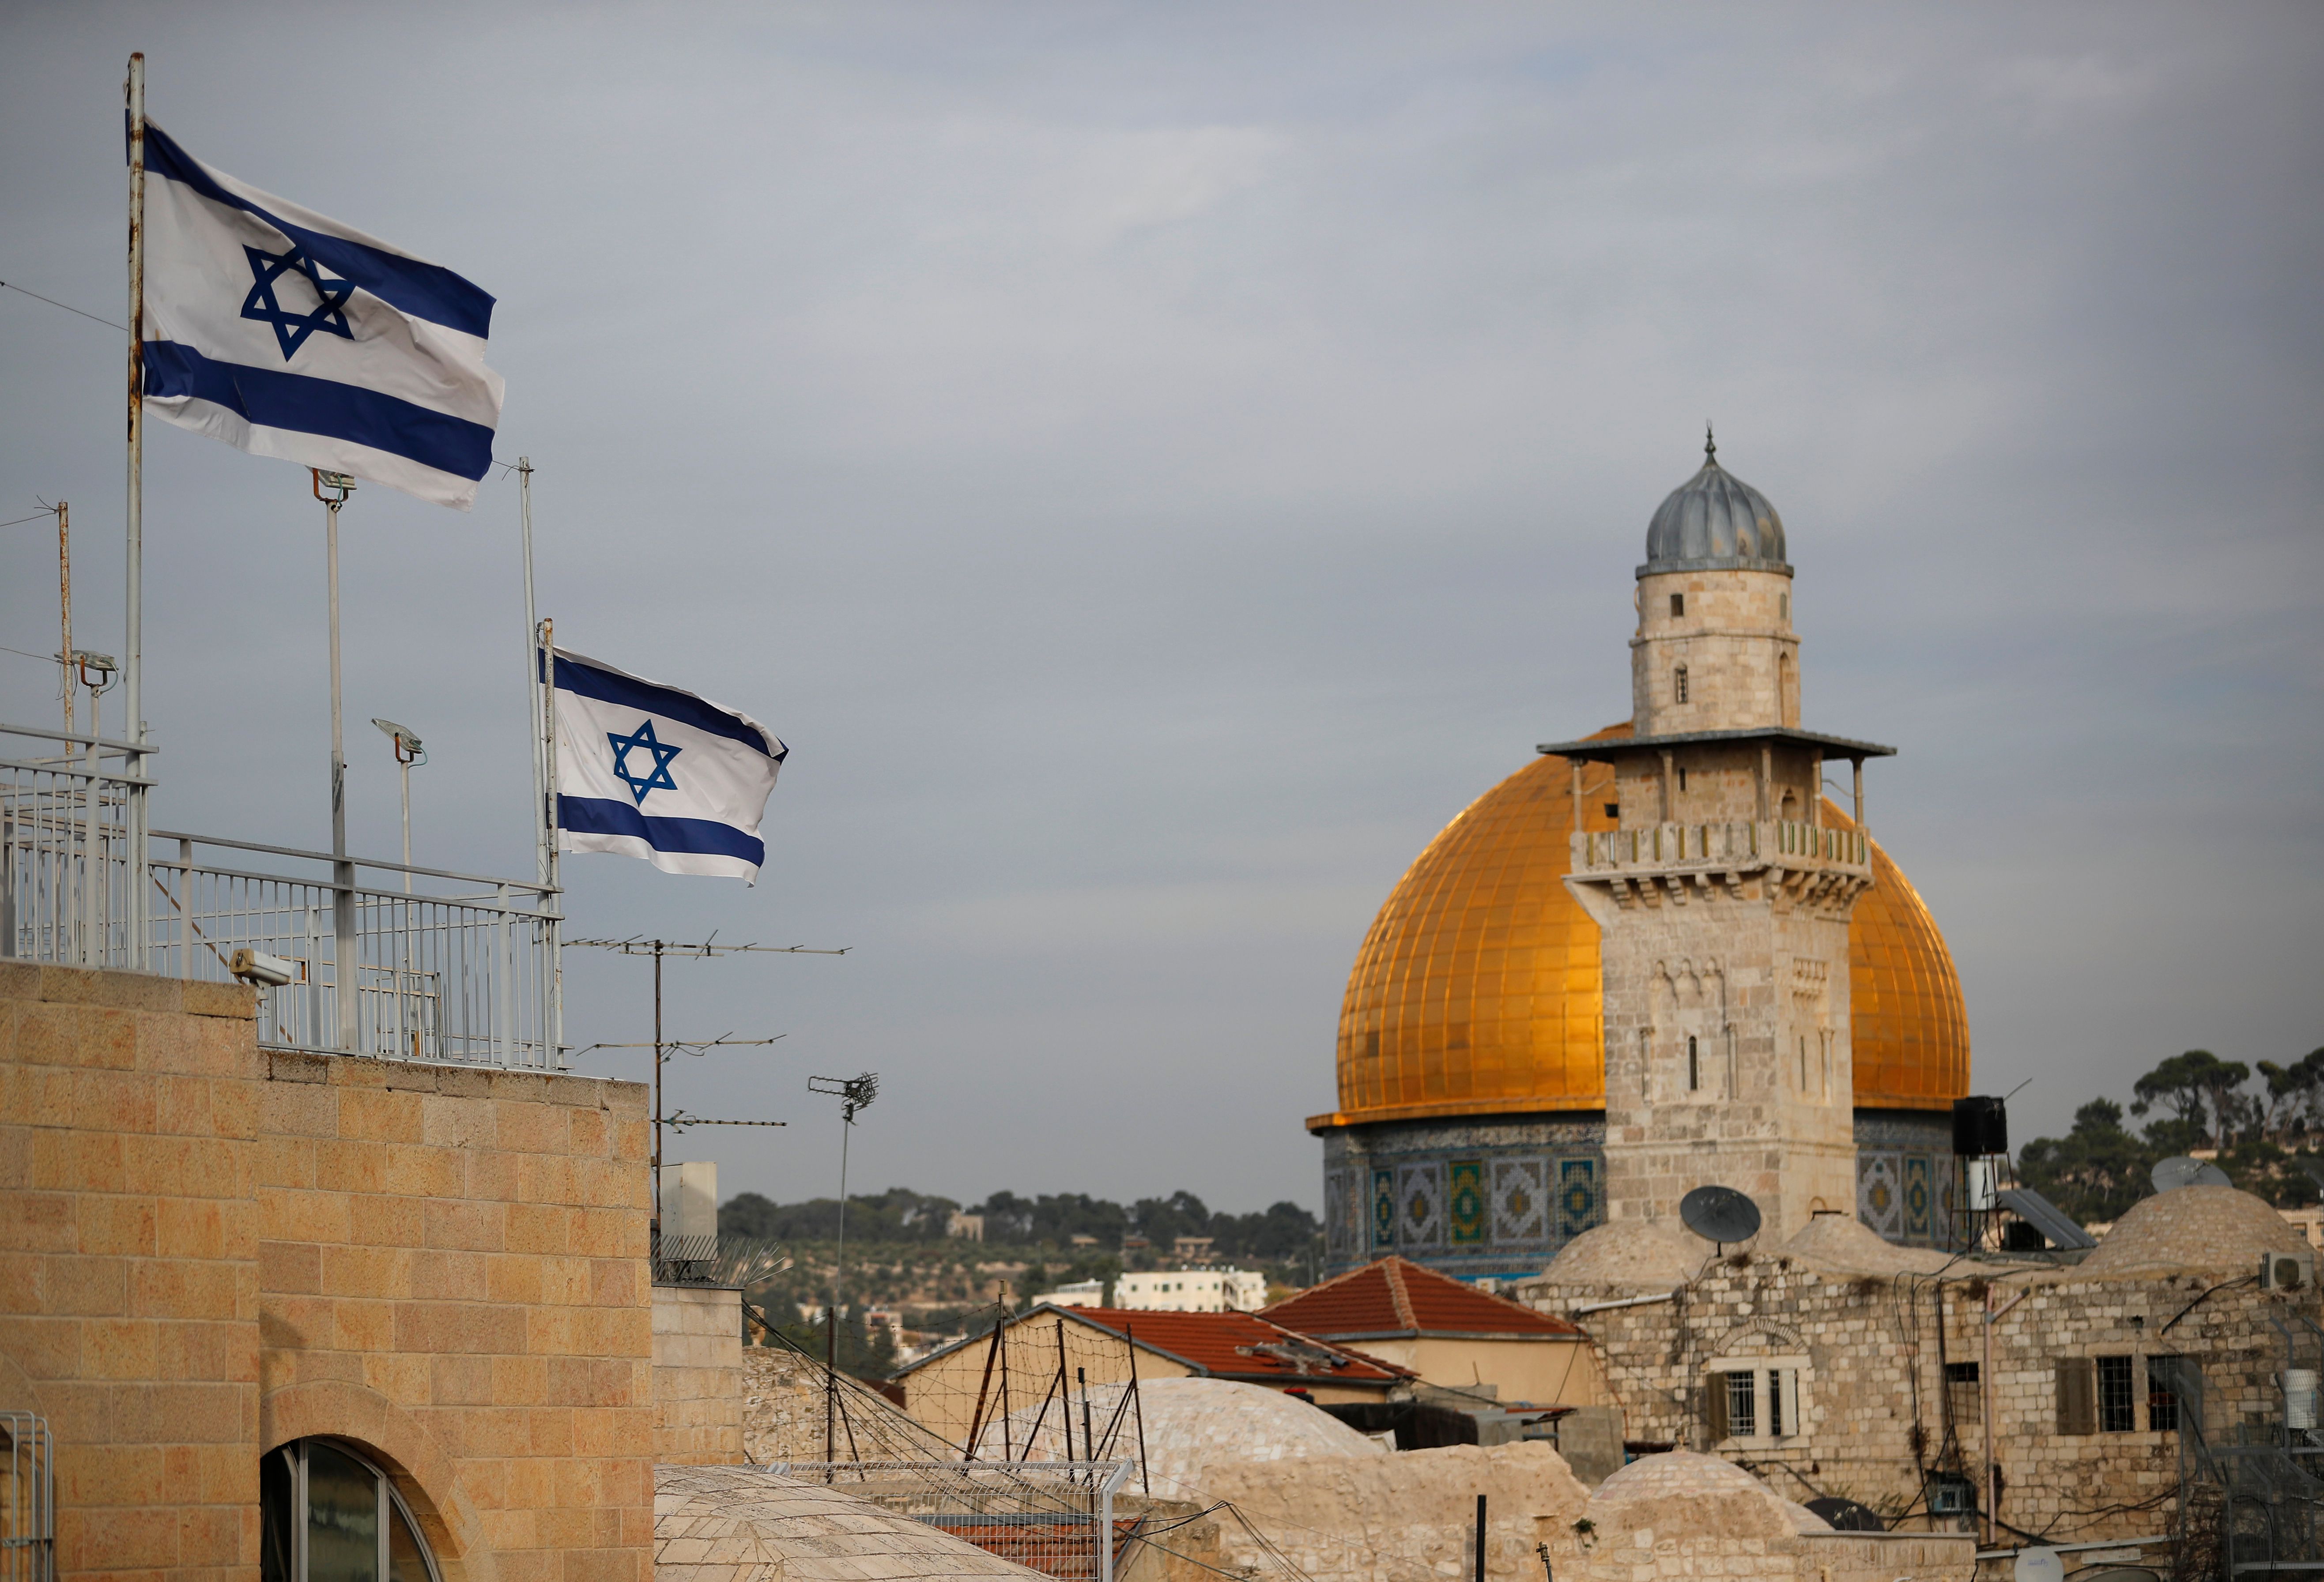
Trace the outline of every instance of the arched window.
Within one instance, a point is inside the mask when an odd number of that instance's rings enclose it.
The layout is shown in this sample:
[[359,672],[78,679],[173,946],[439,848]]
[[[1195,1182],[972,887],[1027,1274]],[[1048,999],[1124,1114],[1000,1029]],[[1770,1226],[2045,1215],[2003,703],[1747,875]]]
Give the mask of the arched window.
[[1680,665],[1674,669],[1674,702],[1683,704],[1689,701],[1689,677],[1687,666]]
[[270,1450],[262,1460],[262,1582],[441,1582],[409,1509],[383,1473],[349,1448],[327,1439],[307,1439]]
[[1689,1035],[1686,1041],[1687,1070],[1687,1085],[1689,1091],[1699,1091],[1701,1087],[1701,1069],[1697,1036]]

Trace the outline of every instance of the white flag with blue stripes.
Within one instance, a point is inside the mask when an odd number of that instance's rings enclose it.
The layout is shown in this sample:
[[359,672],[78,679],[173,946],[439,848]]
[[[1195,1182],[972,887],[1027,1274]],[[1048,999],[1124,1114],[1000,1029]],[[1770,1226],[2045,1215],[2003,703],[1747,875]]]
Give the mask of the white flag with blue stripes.
[[145,274],[143,351],[146,406],[153,415],[257,454],[378,482],[434,502],[467,510],[490,464],[504,382],[484,361],[494,299],[458,274],[202,165],[150,122],[146,123]]
[[773,733],[750,717],[679,688],[665,686],[560,648],[543,656],[553,659],[558,825],[561,851],[613,852],[644,858],[664,871],[738,877],[753,883],[765,855],[759,825],[788,749]]

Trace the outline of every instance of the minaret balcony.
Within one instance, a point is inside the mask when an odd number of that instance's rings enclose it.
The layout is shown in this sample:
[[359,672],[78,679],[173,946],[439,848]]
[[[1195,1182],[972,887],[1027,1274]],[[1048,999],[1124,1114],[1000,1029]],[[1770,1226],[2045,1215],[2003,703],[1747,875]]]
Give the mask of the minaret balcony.
[[1619,905],[1681,905],[1725,897],[1738,900],[1780,896],[1794,903],[1843,906],[1871,882],[1869,840],[1859,831],[1789,821],[1664,823],[1609,832],[1577,832],[1571,837],[1570,882],[1600,889]]

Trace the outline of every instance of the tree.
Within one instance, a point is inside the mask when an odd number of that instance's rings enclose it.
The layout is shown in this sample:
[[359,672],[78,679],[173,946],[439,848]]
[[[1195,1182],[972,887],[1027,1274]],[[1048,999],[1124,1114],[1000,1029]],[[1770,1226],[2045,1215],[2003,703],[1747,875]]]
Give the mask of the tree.
[[2158,1102],[2170,1105],[2173,1118],[2202,1128],[2208,1109],[2212,1146],[2224,1146],[2234,1125],[2244,1116],[2238,1090],[2251,1077],[2251,1068],[2241,1062],[2221,1061],[2209,1051],[2195,1050],[2167,1059],[2135,1082],[2131,1114],[2143,1117]]
[[2264,1136],[2279,1145],[2316,1129],[2320,1104],[2324,1104],[2324,1048],[2320,1048],[2286,1067],[2266,1060],[2255,1062],[2265,1086],[2262,1126]]
[[[2110,1222],[2153,1190],[2147,1174],[2159,1154],[2153,1140],[2144,1141],[2123,1127],[2123,1107],[2101,1097],[2083,1105],[2076,1113],[2072,1129],[2064,1139],[2037,1138],[2020,1148],[2018,1164],[2024,1181],[2080,1222]],[[2155,1131],[2188,1124],[2172,1118],[2149,1128],[2150,1139]]]

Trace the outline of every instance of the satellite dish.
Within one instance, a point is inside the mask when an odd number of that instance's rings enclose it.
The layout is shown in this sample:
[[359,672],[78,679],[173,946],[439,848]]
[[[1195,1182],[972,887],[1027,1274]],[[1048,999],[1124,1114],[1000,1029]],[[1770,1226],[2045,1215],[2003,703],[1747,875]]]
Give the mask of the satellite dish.
[[1682,1222],[1696,1235],[1721,1246],[1750,1240],[1761,1229],[1761,1212],[1748,1196],[1729,1187],[1708,1185],[1689,1191],[1680,1205]]
[[1877,1513],[1853,1500],[1838,1496],[1822,1496],[1807,1502],[1806,1508],[1823,1520],[1836,1531],[1886,1531],[1885,1523]]
[[2186,1156],[2176,1156],[2158,1162],[2149,1174],[2158,1193],[2192,1185],[2232,1186],[2231,1179],[2213,1164]]
[[2046,1547],[2035,1547],[2019,1550],[2014,1565],[2014,1582],[2064,1582],[2064,1563],[2057,1550]]
[[2292,1163],[2319,1188],[2319,1194],[2324,1194],[2324,1157],[2308,1154],[2294,1154]]

